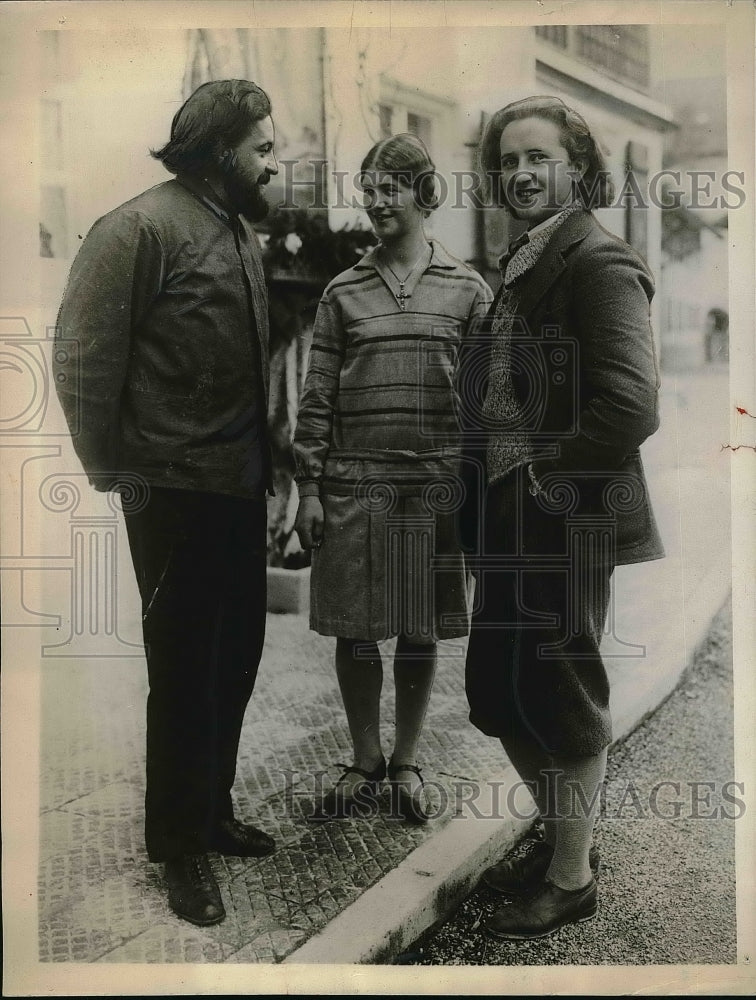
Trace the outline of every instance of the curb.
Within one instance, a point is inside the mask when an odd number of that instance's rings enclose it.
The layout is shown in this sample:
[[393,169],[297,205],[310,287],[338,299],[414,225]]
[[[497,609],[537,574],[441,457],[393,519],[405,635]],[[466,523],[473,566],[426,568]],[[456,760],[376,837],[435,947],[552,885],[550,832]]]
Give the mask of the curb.
[[496,819],[494,795],[499,803],[514,794],[521,795],[522,807],[515,810],[522,816],[532,809],[532,802],[513,767],[509,766],[496,780],[484,783],[482,800],[476,804],[486,819],[474,820],[467,816],[455,817],[344,910],[321,931],[284,959],[284,964],[372,964],[387,963],[411,944],[427,929],[445,916],[466,897],[478,881],[481,871],[517,842],[532,824],[534,817],[517,819],[512,815]]
[[[422,934],[456,908],[473,889],[483,869],[512,848],[531,825],[532,819],[518,819],[512,815],[480,822],[461,817],[453,819],[368,890],[322,930],[285,958],[283,964],[386,964],[413,944]],[[705,638],[713,618],[724,603],[731,588],[730,551],[726,549],[681,607],[686,627],[682,648],[676,637],[665,629],[654,646],[655,654],[640,679],[637,670],[613,682],[612,701],[623,706],[621,710],[613,708],[614,743],[625,738],[674,691],[695,650]],[[499,802],[506,801],[520,779],[511,765],[500,777]],[[493,796],[496,782],[486,782],[484,794]],[[527,813],[527,807],[516,810],[520,816]]]

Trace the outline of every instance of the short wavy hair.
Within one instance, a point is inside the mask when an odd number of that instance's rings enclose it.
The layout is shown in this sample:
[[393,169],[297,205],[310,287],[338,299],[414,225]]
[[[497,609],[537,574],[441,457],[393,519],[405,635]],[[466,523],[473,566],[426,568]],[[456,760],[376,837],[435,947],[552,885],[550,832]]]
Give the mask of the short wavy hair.
[[270,116],[272,108],[268,95],[257,84],[246,80],[230,79],[205,83],[196,89],[176,113],[172,122],[170,140],[160,149],[151,151],[151,155],[162,162],[169,172],[197,174],[210,167],[217,167],[224,153],[242,141],[258,121]]
[[556,96],[533,96],[512,103],[495,113],[488,122],[482,139],[480,155],[481,166],[490,183],[492,193],[497,204],[508,207],[501,183],[500,150],[501,135],[505,127],[513,121],[534,117],[550,120],[560,128],[560,140],[572,162],[582,161],[586,163],[586,171],[576,184],[582,201],[586,208],[608,207],[614,198],[614,188],[604,156],[583,117]]
[[423,141],[415,134],[407,132],[394,135],[380,141],[373,146],[362,161],[359,178],[361,182],[364,175],[373,172],[386,173],[398,179],[412,189],[415,202],[419,208],[429,213],[438,207],[439,199],[436,181],[435,166]]

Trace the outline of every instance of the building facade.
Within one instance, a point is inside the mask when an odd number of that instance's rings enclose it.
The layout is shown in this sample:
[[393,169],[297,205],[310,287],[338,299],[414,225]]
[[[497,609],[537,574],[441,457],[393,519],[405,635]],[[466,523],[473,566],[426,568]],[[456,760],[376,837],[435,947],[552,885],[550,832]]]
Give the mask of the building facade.
[[210,79],[239,75],[259,81],[272,95],[282,169],[271,190],[272,197],[327,213],[331,229],[366,224],[353,181],[363,155],[376,140],[397,131],[413,131],[426,140],[442,180],[442,205],[430,220],[430,229],[454,254],[473,263],[495,283],[495,260],[510,236],[503,212],[476,207],[478,145],[487,116],[510,101],[534,93],[556,93],[583,113],[603,144],[618,193],[617,205],[600,213],[603,224],[635,245],[658,275],[661,264],[661,210],[626,203],[662,165],[665,132],[674,126],[668,109],[654,98],[660,64],[658,31],[645,25],[571,26],[448,29],[286,28],[257,32],[245,28],[132,34],[124,38],[87,33],[41,32],[41,189],[40,254],[44,259],[44,300],[55,301],[78,241],[97,216],[165,176],[161,166],[148,158],[148,147],[163,143],[173,113],[194,87]]

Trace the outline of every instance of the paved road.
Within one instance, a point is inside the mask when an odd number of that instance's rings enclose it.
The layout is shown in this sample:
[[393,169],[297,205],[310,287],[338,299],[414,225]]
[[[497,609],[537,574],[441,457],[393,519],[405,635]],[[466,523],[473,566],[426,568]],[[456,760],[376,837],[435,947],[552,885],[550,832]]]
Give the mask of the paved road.
[[[418,965],[588,965],[690,963],[734,963],[736,959],[735,884],[735,821],[724,817],[741,813],[740,804],[723,799],[723,792],[738,800],[741,790],[724,785],[735,780],[733,758],[731,608],[729,603],[719,613],[708,636],[676,691],[644,724],[611,751],[606,781],[606,804],[595,835],[602,855],[599,915],[590,922],[564,928],[549,938],[527,943],[501,942],[487,937],[479,925],[503,901],[487,888],[475,891],[446,923],[420,941],[396,961]],[[675,784],[662,786],[652,807],[652,789],[664,780]]]

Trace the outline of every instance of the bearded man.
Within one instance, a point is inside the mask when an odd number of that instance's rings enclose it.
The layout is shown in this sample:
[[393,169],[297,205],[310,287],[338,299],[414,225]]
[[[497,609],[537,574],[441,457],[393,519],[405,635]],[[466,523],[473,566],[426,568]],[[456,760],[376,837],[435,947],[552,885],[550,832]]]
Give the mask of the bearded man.
[[[269,372],[267,301],[259,242],[252,225],[268,211],[263,187],[277,171],[270,100],[262,89],[247,80],[223,80],[201,85],[175,114],[168,144],[152,153],[175,177],[150,189],[95,222],[74,262],[57,321],[54,380],[78,455],[95,490],[120,490],[131,553],[140,593],[148,673],[145,836],[149,860],[164,863],[169,903],[178,916],[202,926],[222,921],[226,912],[207,852],[253,857],[271,853],[275,844],[267,834],[235,818],[231,795],[243,716],[254,686],[264,638],[266,603],[266,492],[271,486],[271,466],[266,423]],[[129,501],[125,483],[140,485]]]

